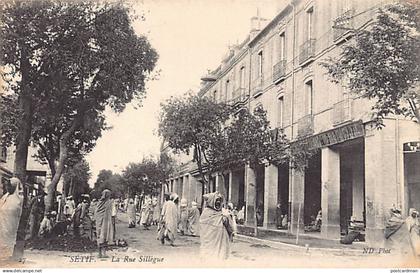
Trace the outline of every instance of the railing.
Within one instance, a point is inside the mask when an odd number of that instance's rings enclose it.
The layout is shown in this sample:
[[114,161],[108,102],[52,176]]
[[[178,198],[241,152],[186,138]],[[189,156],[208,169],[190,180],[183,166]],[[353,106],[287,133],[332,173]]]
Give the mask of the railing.
[[230,101],[230,104],[233,106],[237,106],[241,105],[247,101],[249,97],[249,96],[246,92],[245,88],[238,88],[236,92],[235,91],[236,96]]
[[314,57],[315,57],[315,46],[316,40],[314,39],[309,39],[300,46],[300,50],[299,61],[300,64],[306,63],[305,62]]
[[313,116],[314,115],[310,114],[303,117],[298,120],[298,135],[300,136],[304,136],[308,135],[313,134],[314,130],[313,121]]
[[350,9],[343,13],[334,20],[333,25],[333,40],[337,42],[340,38],[344,37],[352,32],[354,28],[354,20],[353,18],[355,13],[354,9]]
[[350,99],[346,99],[336,103],[333,105],[332,114],[332,119],[333,125],[337,125],[343,123],[352,119],[351,108],[352,100]]
[[262,94],[262,80],[263,78],[260,74],[253,82],[252,87],[252,95],[255,97],[260,96],[258,95]]
[[273,82],[275,82],[275,83],[281,79],[286,75],[286,60],[282,60],[273,66]]

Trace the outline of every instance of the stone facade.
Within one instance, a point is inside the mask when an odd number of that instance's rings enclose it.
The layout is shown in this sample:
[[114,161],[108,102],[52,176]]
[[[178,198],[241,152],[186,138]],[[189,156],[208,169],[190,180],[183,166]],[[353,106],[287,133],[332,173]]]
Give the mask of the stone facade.
[[[420,127],[418,123],[398,117],[390,117],[385,120],[385,128],[379,131],[372,127],[370,110],[372,102],[349,93],[344,87],[331,83],[320,64],[324,59],[339,55],[341,45],[351,40],[352,30],[365,27],[374,19],[377,9],[388,1],[371,0],[337,1],[309,0],[292,0],[284,7],[273,20],[266,23],[255,18],[250,36],[241,44],[231,49],[221,65],[206,78],[199,95],[211,97],[218,101],[224,101],[252,109],[261,106],[266,110],[272,128],[282,130],[291,141],[307,136],[312,142],[319,144],[320,153],[310,160],[308,169],[304,173],[286,166],[275,166],[267,164],[255,170],[248,166],[235,170],[226,170],[223,176],[214,176],[209,191],[219,190],[239,209],[244,206],[246,210],[245,225],[254,226],[256,222],[264,228],[273,229],[277,228],[279,214],[287,216],[288,225],[285,230],[293,234],[304,232],[306,226],[310,226],[320,211],[322,212],[322,225],[319,231],[305,233],[334,240],[347,233],[350,220],[355,220],[365,227],[366,241],[371,245],[383,243],[384,237],[383,232],[388,209],[393,206],[399,206],[405,215],[411,207],[420,208],[415,196],[420,196],[420,174],[416,167],[420,164],[420,150],[410,151],[404,149],[410,142],[416,146],[420,139]],[[204,191],[194,164],[190,164],[168,181],[167,191],[174,191],[189,201],[201,201],[201,196]],[[333,28],[339,18],[346,19],[344,28]]]

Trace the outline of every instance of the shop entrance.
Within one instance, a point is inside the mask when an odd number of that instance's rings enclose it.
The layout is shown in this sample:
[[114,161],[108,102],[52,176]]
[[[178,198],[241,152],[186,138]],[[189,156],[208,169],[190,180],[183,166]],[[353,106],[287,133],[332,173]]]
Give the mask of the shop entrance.
[[412,142],[404,144],[404,169],[405,187],[406,213],[408,213],[410,208],[413,208],[420,212],[420,159],[420,142]]
[[[305,172],[304,179],[304,206],[303,210],[304,216],[304,226],[315,226],[315,221],[318,214],[321,209],[321,153],[319,152],[309,160],[308,166]],[[312,229],[306,231],[320,231],[320,229]]]
[[365,202],[364,157],[364,142],[362,137],[358,139],[346,142],[337,146],[340,154],[340,231],[342,235],[348,234],[350,230],[355,230],[360,231],[364,230],[365,224]]

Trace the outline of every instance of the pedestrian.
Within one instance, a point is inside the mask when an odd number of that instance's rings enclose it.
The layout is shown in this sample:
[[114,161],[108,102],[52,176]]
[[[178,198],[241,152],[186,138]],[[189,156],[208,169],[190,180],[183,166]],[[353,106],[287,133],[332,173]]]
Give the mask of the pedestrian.
[[0,260],[7,259],[11,258],[16,241],[17,230],[20,218],[22,212],[23,196],[23,187],[20,180],[16,177],[12,177],[8,185],[6,194],[3,195],[0,200]]
[[187,233],[188,209],[188,201],[184,198],[182,198],[180,204],[179,223],[179,230],[182,236],[183,235]]
[[50,237],[51,232],[52,228],[52,212],[48,212],[44,217],[40,224],[39,235],[41,237],[46,238]]
[[166,243],[165,242],[165,238],[169,242],[171,246],[173,246],[176,238],[178,218],[177,204],[178,200],[178,195],[175,193],[171,193],[169,200],[164,203],[162,210],[161,216],[161,220],[162,226],[159,239],[160,239],[162,244]]
[[158,200],[155,196],[152,200],[153,215],[152,219],[152,223],[153,225],[157,225],[159,221],[160,215],[160,209],[159,205]]
[[129,228],[134,228],[136,225],[136,213],[134,201],[132,198],[130,198],[127,205],[127,212],[128,218]]
[[112,223],[112,215],[113,203],[111,199],[110,200],[111,194],[111,190],[105,189],[102,193],[102,195],[99,201],[95,212],[96,224],[97,240],[99,252],[99,258],[107,258],[106,253],[106,249],[109,243],[113,242],[114,236],[114,229]]
[[233,232],[230,235],[230,239],[232,243],[233,241],[233,237],[237,234],[237,230],[236,217],[234,214],[234,207],[233,203],[229,202],[227,206],[227,210],[229,214],[230,220],[232,223],[232,228]]
[[191,204],[191,207],[188,212],[188,233],[192,236],[199,236],[200,232],[199,225],[200,212],[197,206],[197,203],[193,201]]
[[244,214],[245,216],[245,207],[244,205],[238,213],[237,216],[237,223],[242,225],[243,224],[244,224],[245,219]]
[[200,256],[206,260],[206,261],[227,259],[230,254],[231,235],[233,232],[233,226],[232,219],[228,210],[222,210],[222,204],[224,203],[223,196],[218,192],[214,192],[202,196],[206,202],[206,206],[203,211],[200,217]]
[[44,199],[45,192],[42,191],[40,194],[38,194],[31,199],[29,207],[30,207],[29,224],[29,237],[30,239],[34,239],[38,236],[40,225],[41,222],[44,217],[44,212],[45,208]]
[[66,203],[64,209],[64,214],[67,219],[68,219],[72,218],[75,208],[75,203],[72,196],[71,195],[66,198]]
[[111,199],[112,201],[112,211],[111,216],[112,222],[113,234],[112,241],[114,245],[116,241],[116,222],[118,207],[118,203],[116,199]]
[[[88,217],[88,210],[89,208],[88,199],[84,196],[82,200],[77,206],[74,212],[73,217],[73,230],[74,234],[76,237],[80,237],[80,235],[84,235],[85,228],[87,228],[88,222],[85,218]],[[82,226],[81,230],[80,226]],[[82,231],[82,233],[79,232]]]
[[152,211],[151,202],[150,198],[146,198],[141,210],[141,224],[143,225],[144,229],[145,230],[149,230],[150,224],[151,226],[152,215]]

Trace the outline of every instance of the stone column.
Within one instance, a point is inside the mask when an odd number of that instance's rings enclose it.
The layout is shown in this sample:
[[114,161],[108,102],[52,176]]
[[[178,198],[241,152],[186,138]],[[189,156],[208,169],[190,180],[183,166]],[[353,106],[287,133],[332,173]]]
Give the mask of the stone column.
[[190,197],[189,202],[196,201],[197,199],[197,181],[195,177],[191,175],[189,175],[189,195]]
[[[230,170],[229,186],[230,184],[229,198],[230,202],[231,202],[236,206],[238,205],[239,195],[239,185],[240,181],[238,176],[234,174],[236,173],[231,171]],[[240,209],[239,207],[238,209]]]
[[267,164],[265,168],[265,179],[264,184],[265,182],[264,191],[264,217],[263,228],[276,228],[276,212],[278,188],[278,168],[271,164]]
[[255,224],[255,212],[256,190],[257,183],[256,178],[256,174],[254,170],[250,167],[248,165],[245,167],[246,177],[246,182],[245,180],[246,186],[246,215],[245,224],[250,226],[254,226]]
[[182,177],[183,181],[182,198],[185,198],[188,202],[189,204],[191,200],[191,198],[190,200],[189,189],[189,175],[185,175]]
[[365,147],[365,172],[366,216],[366,241],[369,246],[376,247],[382,247],[384,243],[384,233],[386,218],[389,210],[393,204],[398,205],[398,193],[399,189],[397,185],[397,161],[398,156],[396,151],[395,122],[387,121],[383,130],[377,130],[373,128],[366,128]]
[[321,154],[321,171],[322,191],[321,196],[322,218],[322,222],[321,233],[322,237],[330,239],[340,239],[340,156],[339,151],[327,147],[322,149]]
[[224,174],[216,174],[216,187],[215,191],[217,191],[222,194],[226,198],[225,192],[226,194],[226,192],[224,184],[224,178],[221,176]]
[[295,169],[291,169],[290,174],[290,181],[291,185],[289,186],[291,195],[291,215],[290,232],[297,235],[297,232],[302,233],[304,232],[304,220],[303,216],[304,208],[303,209],[304,201],[304,173]]

